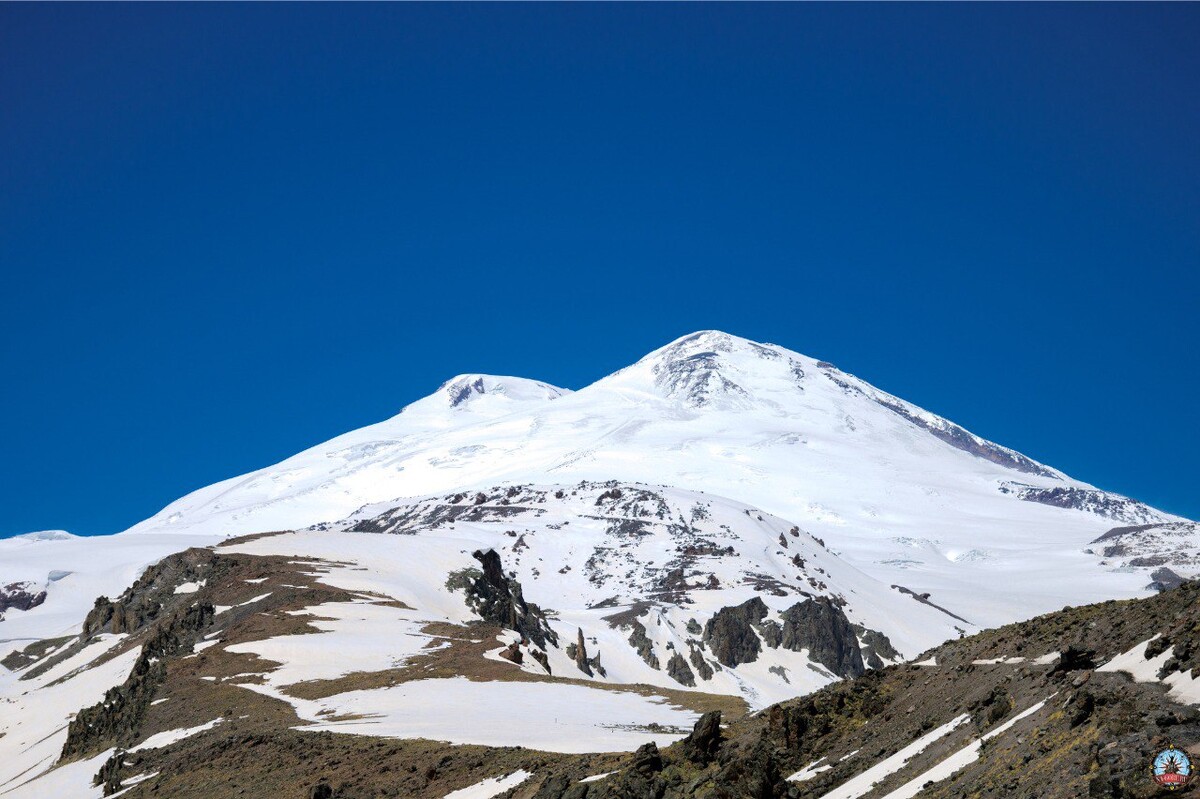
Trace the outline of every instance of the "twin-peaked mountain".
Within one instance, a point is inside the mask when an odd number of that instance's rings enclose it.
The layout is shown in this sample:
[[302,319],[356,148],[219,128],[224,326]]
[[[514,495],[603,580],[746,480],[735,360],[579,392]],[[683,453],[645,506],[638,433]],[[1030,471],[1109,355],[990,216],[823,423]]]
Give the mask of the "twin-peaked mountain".
[[[132,773],[121,752],[151,740],[216,740],[222,735],[276,736],[319,731],[563,752],[627,752],[648,736],[664,745],[683,736],[699,711],[756,709],[901,662],[944,642],[1071,605],[1151,594],[1197,572],[1198,525],[1079,481],[871,386],[827,362],[711,330],[684,337],[576,392],[513,376],[462,375],[383,422],[342,435],[269,467],[195,491],[122,534],[101,539],[47,534],[0,541],[0,698],[24,709],[0,724],[0,791],[17,784],[38,796],[40,773],[60,758],[102,758],[114,790]],[[424,783],[412,795],[444,796]],[[448,708],[446,695],[470,705]]]
[[[827,363],[778,347],[711,331],[689,335],[576,392],[521,378],[463,375],[388,420],[338,437],[270,467],[195,491],[131,530],[231,535],[336,522],[366,504],[503,484],[571,485],[582,480],[635,482],[707,492],[745,503],[783,518],[823,540],[853,565],[881,581],[925,593],[976,625],[990,626],[1076,602],[1142,593],[1158,568],[1188,567],[1188,557],[1166,554],[1186,550],[1195,526],[1138,502],[1096,489],[873,387]],[[1130,545],[1119,562],[1091,542],[1123,526],[1143,528],[1136,540],[1159,542],[1151,553]]]

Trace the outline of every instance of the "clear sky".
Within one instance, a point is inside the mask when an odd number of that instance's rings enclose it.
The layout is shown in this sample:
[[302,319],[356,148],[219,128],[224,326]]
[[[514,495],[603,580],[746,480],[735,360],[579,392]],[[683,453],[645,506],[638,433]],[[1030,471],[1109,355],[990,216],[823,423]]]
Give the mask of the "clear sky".
[[1200,519],[1200,355],[1200,4],[482,5],[0,4],[0,535],[53,527],[89,534],[119,531],[194,488],[274,462],[329,436],[385,418],[458,372],[517,374],[577,389],[685,332],[713,327],[829,360],[881,387],[1088,482]]

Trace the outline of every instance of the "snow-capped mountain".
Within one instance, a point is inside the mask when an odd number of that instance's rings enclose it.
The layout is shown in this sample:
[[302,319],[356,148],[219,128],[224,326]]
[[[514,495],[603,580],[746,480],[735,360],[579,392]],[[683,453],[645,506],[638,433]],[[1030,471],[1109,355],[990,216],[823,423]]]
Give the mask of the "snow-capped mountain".
[[700,490],[738,500],[801,525],[865,572],[888,584],[910,585],[985,627],[1077,602],[1143,593],[1150,580],[1147,572],[1110,573],[1086,546],[1114,527],[1183,521],[1135,501],[1098,490],[867,384],[832,365],[785,349],[708,330],[684,337],[575,393],[521,378],[463,375],[384,422],[345,434],[264,469],[196,491],[131,529],[135,533],[176,531],[215,535],[230,535],[335,522],[366,504],[513,482],[546,484],[616,480]]
[[1197,525],[1073,479],[805,355],[712,331],[689,335],[576,392],[516,377],[460,376],[381,423],[345,434],[277,464],[194,492],[117,537],[81,538],[57,531],[0,540],[0,700],[18,711],[0,720],[0,791],[18,785],[14,797],[46,795],[55,779],[75,791],[103,766],[120,788],[126,754],[225,735],[273,734],[281,728],[560,752],[626,752],[648,736],[663,744],[679,739],[701,711],[756,709],[916,655],[944,641],[1069,605],[1152,593],[1200,570]]

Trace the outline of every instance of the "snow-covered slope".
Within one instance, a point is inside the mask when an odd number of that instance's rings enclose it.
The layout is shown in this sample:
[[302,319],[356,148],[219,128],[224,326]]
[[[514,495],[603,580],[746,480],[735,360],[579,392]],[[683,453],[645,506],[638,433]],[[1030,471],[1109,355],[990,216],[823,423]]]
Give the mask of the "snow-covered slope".
[[82,537],[54,530],[52,535],[33,533],[0,540],[0,604],[9,586],[24,586],[24,593],[35,595],[45,592],[45,596],[29,609],[10,607],[0,614],[0,657],[32,641],[77,634],[80,625],[96,598],[102,595],[115,596],[137,579],[145,568],[167,555],[191,546],[209,545],[219,538],[204,534]]
[[907,585],[962,609],[962,616],[988,626],[1073,603],[1142,593],[1150,579],[1137,570],[1111,574],[1097,556],[1083,552],[1089,543],[1116,526],[1180,521],[1150,507],[1097,489],[984,439],[818,360],[710,330],[682,338],[575,393],[519,378],[462,375],[387,421],[345,434],[270,467],[193,492],[131,530],[137,533],[180,531],[219,535],[297,528],[343,518],[364,504],[511,482],[553,484],[612,479],[701,490],[735,499],[802,525],[859,568],[882,582]]
[[[920,652],[975,625],[864,574],[829,551],[824,543],[790,522],[735,501],[690,491],[643,485],[585,482],[570,486],[516,486],[423,499],[396,507],[393,502],[370,506],[331,528],[359,533],[381,533],[357,545],[368,549],[421,547],[422,577],[441,587],[448,572],[472,563],[471,551],[495,549],[507,571],[521,582],[527,599],[553,611],[550,623],[564,645],[583,633],[589,653],[600,655],[608,680],[742,695],[757,707],[811,690],[857,670],[857,656],[877,664]],[[833,654],[823,663],[798,633],[795,647],[773,639],[771,628],[787,628],[788,609],[815,599],[830,600],[829,612],[863,628],[839,641],[836,625],[821,630],[819,643],[847,650],[841,664]],[[763,617],[746,623],[730,613],[713,623],[722,609],[742,607],[748,602],[763,604]],[[554,673],[577,673],[574,663],[548,646]],[[889,641],[874,658],[866,652],[879,632]],[[253,545],[265,553],[279,543],[269,537]],[[428,603],[419,596],[401,598],[416,607]],[[711,674],[695,661],[707,661]]]

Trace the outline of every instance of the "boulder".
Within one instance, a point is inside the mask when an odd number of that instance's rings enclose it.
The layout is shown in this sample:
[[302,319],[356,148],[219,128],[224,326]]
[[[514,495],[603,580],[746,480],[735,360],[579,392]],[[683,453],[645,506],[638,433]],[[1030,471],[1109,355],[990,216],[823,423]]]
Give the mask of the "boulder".
[[701,766],[707,765],[715,759],[722,741],[720,728],[721,716],[721,711],[711,711],[704,714],[696,723],[692,732],[681,744],[684,756],[690,761]]

